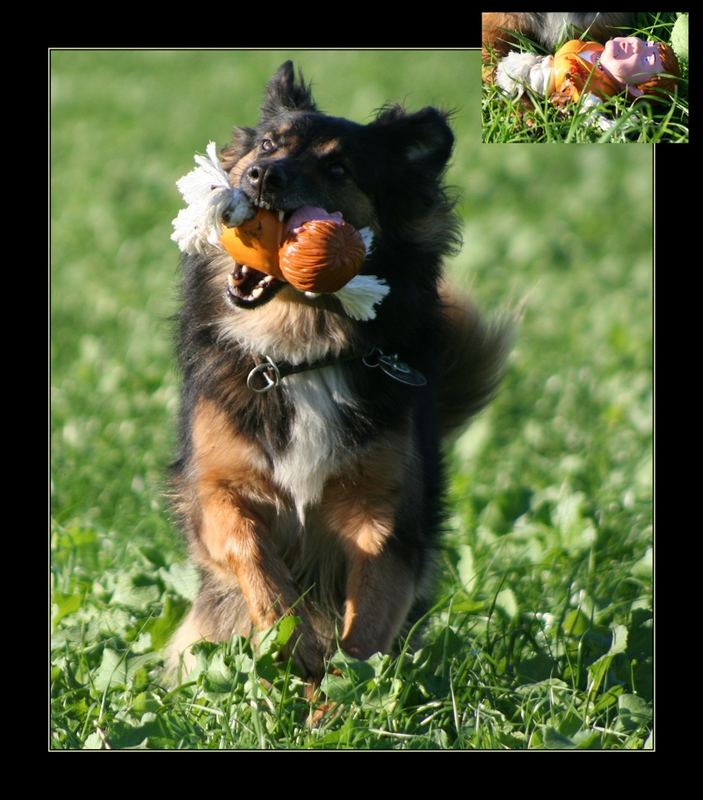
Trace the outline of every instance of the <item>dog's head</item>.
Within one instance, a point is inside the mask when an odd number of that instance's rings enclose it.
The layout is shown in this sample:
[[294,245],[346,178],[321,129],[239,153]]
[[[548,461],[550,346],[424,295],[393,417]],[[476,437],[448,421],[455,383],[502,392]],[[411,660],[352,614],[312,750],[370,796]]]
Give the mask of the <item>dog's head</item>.
[[[233,186],[242,190],[255,205],[280,213],[286,219],[303,206],[319,207],[330,213],[341,212],[345,220],[357,229],[372,228],[375,245],[362,271],[389,278],[377,256],[392,239],[408,243],[428,234],[433,214],[441,214],[447,205],[440,181],[453,147],[453,136],[444,113],[429,107],[410,115],[397,106],[384,108],[370,124],[365,125],[321,113],[301,75],[297,79],[290,60],[281,66],[268,83],[257,126],[236,128],[231,141],[220,154]],[[273,298],[283,286],[279,281],[258,281],[255,300],[230,297],[235,307],[254,309]],[[429,247],[446,251],[445,243],[433,241]],[[252,286],[257,275],[248,279]]]

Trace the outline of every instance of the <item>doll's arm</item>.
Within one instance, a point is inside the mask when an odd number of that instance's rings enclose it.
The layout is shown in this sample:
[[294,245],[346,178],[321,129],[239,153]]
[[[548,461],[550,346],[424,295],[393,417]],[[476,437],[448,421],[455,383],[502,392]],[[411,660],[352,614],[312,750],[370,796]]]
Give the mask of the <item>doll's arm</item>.
[[[606,116],[594,109],[603,103],[602,99],[592,94],[590,94],[582,99],[581,111],[585,114],[585,122],[589,125],[597,126],[604,131],[608,131],[614,128],[618,124],[616,119]],[[627,120],[620,126],[621,130],[628,131],[640,124],[640,118],[638,114],[630,114]]]

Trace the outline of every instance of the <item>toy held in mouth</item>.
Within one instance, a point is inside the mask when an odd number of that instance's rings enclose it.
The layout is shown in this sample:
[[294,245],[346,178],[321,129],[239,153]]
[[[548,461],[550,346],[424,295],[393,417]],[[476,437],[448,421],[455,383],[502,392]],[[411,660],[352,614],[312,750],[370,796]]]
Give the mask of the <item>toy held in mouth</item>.
[[303,207],[295,212],[286,224],[270,211],[259,209],[253,218],[234,228],[226,228],[223,232],[220,241],[229,254],[237,261],[285,281],[302,292],[333,293],[339,290],[358,274],[365,260],[366,250],[362,237],[355,228],[343,220],[340,213],[330,214],[319,208]]
[[359,275],[372,243],[373,235],[369,227],[359,230],[345,221],[339,212],[330,213],[318,207],[300,206],[285,223],[282,211],[277,214],[255,207],[242,191],[231,186],[229,177],[220,164],[214,142],[209,142],[206,157],[195,155],[197,167],[178,181],[177,185],[187,204],[173,221],[174,232],[171,237],[185,254],[206,255],[216,249],[224,250],[238,263],[273,276],[309,296],[331,294],[340,302],[345,313],[356,320],[369,320],[376,316],[375,308],[390,291],[386,282],[375,275]]

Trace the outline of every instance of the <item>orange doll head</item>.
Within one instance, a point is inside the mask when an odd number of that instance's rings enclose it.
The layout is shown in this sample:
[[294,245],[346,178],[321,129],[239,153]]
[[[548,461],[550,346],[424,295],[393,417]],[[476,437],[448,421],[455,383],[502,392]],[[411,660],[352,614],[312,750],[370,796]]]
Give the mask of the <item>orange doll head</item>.
[[630,93],[636,97],[645,94],[653,95],[675,91],[676,79],[680,74],[678,62],[671,47],[661,42],[645,41],[636,37],[617,37],[606,42],[600,64],[619,82],[626,85]]

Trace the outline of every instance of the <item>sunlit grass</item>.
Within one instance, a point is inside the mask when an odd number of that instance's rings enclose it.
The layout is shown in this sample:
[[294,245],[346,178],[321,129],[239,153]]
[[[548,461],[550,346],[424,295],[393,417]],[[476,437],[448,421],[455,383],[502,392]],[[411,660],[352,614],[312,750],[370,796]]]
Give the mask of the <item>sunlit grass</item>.
[[[633,102],[622,93],[585,112],[580,103],[570,104],[563,108],[557,108],[544,97],[535,97],[528,91],[530,104],[506,98],[494,83],[485,83],[482,90],[482,111],[483,141],[487,143],[687,143],[689,138],[688,91],[688,64],[681,62],[681,74],[676,93],[664,102]],[[676,14],[671,12],[645,15],[647,24],[633,30],[623,31],[621,35],[637,35],[645,39],[669,43]],[[517,48],[521,51],[545,54],[539,46],[524,37],[519,37]],[[615,125],[605,129],[598,124],[599,118]]]

